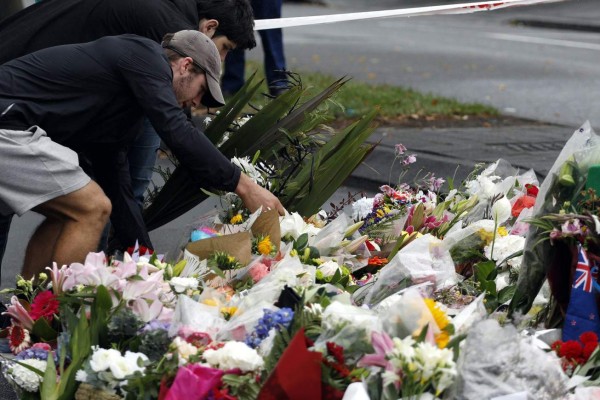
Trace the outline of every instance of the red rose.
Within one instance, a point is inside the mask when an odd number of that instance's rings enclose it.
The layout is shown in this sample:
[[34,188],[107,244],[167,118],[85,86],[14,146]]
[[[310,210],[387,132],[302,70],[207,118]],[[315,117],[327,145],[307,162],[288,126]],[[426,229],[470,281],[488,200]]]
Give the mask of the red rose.
[[39,293],[35,298],[31,305],[30,316],[34,321],[42,317],[45,317],[50,320],[52,319],[53,315],[57,313],[59,308],[59,302],[55,296],[52,291],[45,291]]
[[580,342],[574,340],[570,340],[563,343],[559,351],[559,356],[564,357],[568,359],[574,359],[578,358],[582,356],[583,348]]

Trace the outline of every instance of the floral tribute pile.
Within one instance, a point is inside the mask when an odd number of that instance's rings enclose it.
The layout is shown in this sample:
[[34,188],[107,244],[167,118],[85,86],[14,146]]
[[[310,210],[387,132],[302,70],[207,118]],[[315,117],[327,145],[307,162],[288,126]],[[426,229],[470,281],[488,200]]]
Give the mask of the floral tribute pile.
[[[555,309],[572,306],[578,275],[569,271],[588,268],[591,288],[595,288],[593,249],[600,232],[594,188],[588,186],[582,198],[578,188],[573,196],[551,202],[558,185],[585,176],[591,169],[575,157],[553,169],[550,183],[540,186],[533,171],[520,172],[503,160],[476,169],[461,185],[442,192],[444,181],[429,174],[416,182],[382,186],[380,194],[343,201],[348,205],[305,218],[294,212],[280,218],[274,211],[245,212],[230,194],[222,210],[194,226],[179,262],[171,263],[145,249],[134,249],[119,260],[97,253],[89,254],[84,263],[49,267],[46,272],[30,280],[18,278],[5,314],[11,318],[11,325],[3,331],[13,356],[4,356],[2,372],[23,399],[119,398],[134,399],[493,399],[512,394],[511,399],[591,399],[600,397],[600,354],[597,328],[592,324],[566,338],[556,329],[542,329],[557,322]],[[585,262],[576,258],[563,266],[571,279],[561,285],[549,278],[550,284],[529,280],[537,267],[554,261],[538,252],[533,264],[526,254],[532,235],[538,245],[565,245],[569,255],[588,254]],[[408,169],[417,159],[398,144],[397,157]],[[249,160],[238,161],[252,177],[264,179]],[[553,203],[556,212],[540,213],[540,201]],[[535,293],[518,291],[523,286],[537,286]]]

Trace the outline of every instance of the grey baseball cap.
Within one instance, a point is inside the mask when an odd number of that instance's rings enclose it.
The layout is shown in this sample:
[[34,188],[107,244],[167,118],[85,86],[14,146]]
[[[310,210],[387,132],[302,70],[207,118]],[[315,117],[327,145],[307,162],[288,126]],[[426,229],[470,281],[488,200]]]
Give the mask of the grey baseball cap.
[[173,51],[184,57],[191,57],[194,64],[205,72],[208,90],[201,99],[202,104],[208,107],[219,107],[224,105],[225,103],[221,90],[219,80],[221,73],[221,59],[217,47],[209,37],[198,31],[192,30],[183,30],[175,33],[165,35],[161,44],[162,47]]

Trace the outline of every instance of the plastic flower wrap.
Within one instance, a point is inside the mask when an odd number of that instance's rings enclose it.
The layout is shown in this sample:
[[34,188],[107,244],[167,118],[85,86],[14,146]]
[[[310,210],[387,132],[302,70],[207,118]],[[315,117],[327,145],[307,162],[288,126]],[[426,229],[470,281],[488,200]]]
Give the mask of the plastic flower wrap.
[[[594,133],[588,121],[576,131],[567,142],[556,159],[548,175],[541,185],[533,211],[534,218],[540,218],[548,214],[556,213],[563,206],[565,201],[572,202],[582,189],[588,169],[599,152],[600,138]],[[552,260],[557,258],[556,249],[548,240],[540,241],[545,235],[542,229],[538,227],[532,227],[528,233],[523,256],[523,260],[515,294],[510,305],[510,312],[526,313],[531,307],[536,296],[540,290],[545,279]]]
[[372,331],[381,331],[381,324],[376,313],[372,311],[334,301],[327,307],[322,315],[322,332],[313,345],[315,349],[324,353],[326,350],[326,343],[331,342],[335,343],[343,347],[347,359],[356,361],[358,357],[370,348],[369,339]]
[[488,319],[473,326],[462,346],[458,361],[458,381],[452,397],[470,400],[490,399],[496,397],[523,392],[532,398],[543,400],[550,400],[564,398],[568,392],[567,377],[562,371],[558,358],[553,353],[547,353],[531,343],[530,339],[522,337],[512,325],[501,327],[496,320]]
[[453,285],[457,282],[453,262],[449,252],[443,242],[429,234],[416,239],[400,250],[388,264],[379,271],[379,276],[366,295],[364,304],[374,305],[391,295],[408,286],[427,281],[433,283],[437,289]]

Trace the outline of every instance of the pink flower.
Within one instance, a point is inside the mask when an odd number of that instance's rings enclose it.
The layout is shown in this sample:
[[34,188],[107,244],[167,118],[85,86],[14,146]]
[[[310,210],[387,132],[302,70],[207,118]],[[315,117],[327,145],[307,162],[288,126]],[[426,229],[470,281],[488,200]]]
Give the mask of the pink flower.
[[395,145],[395,154],[396,156],[400,156],[400,155],[404,154],[407,149],[404,145],[399,143]]
[[35,343],[30,347],[33,349],[39,349],[49,351],[53,350],[52,349],[52,348],[48,343],[38,342],[36,343]]
[[391,186],[387,185],[382,185],[380,188],[380,189],[383,193],[389,197],[393,197],[395,191]]
[[11,296],[11,305],[7,306],[7,311],[3,312],[3,315],[7,315],[10,316],[13,322],[23,328],[30,331],[34,324],[34,322],[28,311],[27,311],[16,296]]
[[405,166],[412,164],[416,162],[416,155],[413,154],[406,157],[402,160],[402,165]]
[[59,269],[56,263],[57,262],[53,262],[52,268],[46,267],[46,268],[50,273],[52,284],[52,289],[55,295],[59,296],[62,292],[63,285],[67,276],[66,273],[66,265],[64,265]]
[[178,369],[175,379],[164,400],[177,400],[181,399],[192,400],[199,400],[207,398],[212,391],[220,382],[222,377],[225,372],[220,370],[206,367],[196,364],[188,364]]
[[373,347],[376,353],[372,354],[364,355],[358,363],[358,367],[373,366],[383,367],[387,371],[395,371],[392,363],[388,360],[386,355],[392,352],[394,348],[393,340],[384,332],[380,333],[373,331],[371,338]]
[[265,264],[261,263],[256,263],[250,267],[248,272],[250,275],[254,283],[256,283],[263,279],[269,273],[269,269]]
[[435,178],[435,176],[431,175],[427,182],[428,182],[429,190],[435,192],[439,191],[442,186],[445,182],[446,181],[442,178]]

